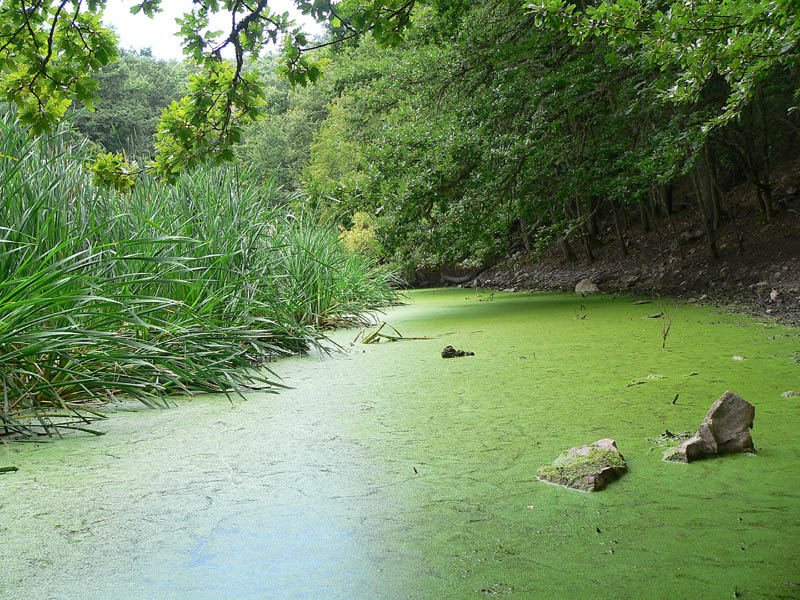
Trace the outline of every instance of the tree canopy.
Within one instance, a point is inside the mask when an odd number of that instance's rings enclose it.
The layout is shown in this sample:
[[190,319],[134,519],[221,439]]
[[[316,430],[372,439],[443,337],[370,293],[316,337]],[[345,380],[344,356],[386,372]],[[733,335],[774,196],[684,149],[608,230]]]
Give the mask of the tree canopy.
[[[157,123],[149,168],[168,180],[206,160],[236,160],[263,181],[271,180],[306,196],[307,201],[376,236],[374,248],[386,258],[413,265],[483,263],[517,243],[533,254],[556,243],[574,257],[570,242],[579,243],[589,260],[603,236],[601,217],[611,219],[622,252],[627,252],[622,229],[633,208],[645,224],[649,214],[671,212],[673,186],[690,189],[713,254],[719,230],[730,217],[720,198],[723,190],[747,181],[762,221],[769,221],[774,209],[771,176],[775,160],[797,148],[800,39],[799,8],[793,0],[535,0],[340,0],[295,1],[301,11],[328,23],[328,37],[313,41],[285,16],[271,12],[268,1],[198,0],[180,21],[187,66],[183,97],[170,100]],[[112,32],[102,26],[103,1],[0,0],[0,76],[21,120],[40,132],[61,118],[71,98],[91,105],[117,71],[108,66],[118,55]],[[93,168],[96,179],[123,188],[132,187],[137,169],[107,138]],[[208,32],[210,14],[226,9],[232,17],[229,31]],[[157,17],[160,1],[133,2],[132,9]],[[132,58],[120,63],[131,80],[117,87],[136,90]],[[273,40],[281,45],[280,57],[259,55],[259,49]],[[80,113],[84,128],[92,121]]]
[[568,258],[574,254],[566,241],[577,240],[591,261],[593,248],[602,243],[599,216],[609,215],[624,253],[621,219],[629,207],[671,211],[671,186],[686,179],[697,192],[697,205],[712,252],[726,216],[719,191],[744,179],[752,184],[761,219],[769,221],[771,210],[770,167],[782,150],[793,146],[797,136],[798,44],[797,7],[789,2],[624,1],[569,4],[560,0],[537,3],[502,0],[490,3],[460,3],[456,11],[442,3],[419,8],[406,46],[383,49],[367,39],[329,69],[333,78],[346,69],[363,73],[342,84],[312,145],[310,163],[303,176],[307,193],[332,197],[340,211],[350,215],[365,210],[377,216],[376,231],[386,255],[408,265],[482,264],[520,242],[531,253],[561,243]]
[[[315,44],[287,15],[271,11],[268,0],[194,0],[192,9],[179,20],[186,60],[196,68],[189,81],[186,95],[169,106],[159,121],[153,170],[170,180],[183,170],[209,158],[217,161],[233,159],[232,145],[241,140],[242,127],[261,116],[265,95],[256,73],[245,68],[246,61],[254,60],[265,43],[282,43],[281,73],[295,86],[318,80],[322,66],[310,57],[310,50],[370,33],[384,45],[399,44],[416,0],[344,0],[334,6],[329,0],[295,0],[301,12],[331,23],[340,33],[338,38]],[[101,22],[106,0],[3,0],[0,4],[0,78],[7,100],[18,107],[18,119],[38,133],[49,129],[62,118],[74,99],[91,109],[97,93],[97,71],[119,57],[114,33]],[[120,156],[106,156],[95,165],[96,177],[114,181],[124,162]],[[232,18],[229,31],[209,31],[209,15],[226,10]],[[130,11],[154,17],[160,10],[162,0],[144,0],[133,4]],[[231,61],[223,59],[223,51],[231,47],[235,58]]]

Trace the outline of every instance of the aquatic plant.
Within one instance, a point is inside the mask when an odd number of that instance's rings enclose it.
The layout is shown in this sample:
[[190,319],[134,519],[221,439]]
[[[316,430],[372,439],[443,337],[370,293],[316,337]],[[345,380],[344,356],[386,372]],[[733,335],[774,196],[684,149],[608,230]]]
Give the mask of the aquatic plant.
[[311,220],[292,217],[282,208],[276,190],[249,185],[229,169],[204,169],[179,177],[175,185],[165,186],[143,176],[134,190],[123,194],[95,187],[82,168],[88,154],[84,143],[66,128],[37,140],[25,135],[8,116],[0,119],[0,404],[0,435],[52,435],[66,429],[82,429],[101,416],[95,404],[123,397],[134,397],[149,406],[165,406],[171,392],[242,391],[256,387],[274,390],[278,384],[266,365],[277,356],[304,350],[323,341],[320,327],[341,321],[366,322],[363,312],[394,300],[390,274],[379,271],[370,260],[349,254],[339,244],[335,227],[317,227]]

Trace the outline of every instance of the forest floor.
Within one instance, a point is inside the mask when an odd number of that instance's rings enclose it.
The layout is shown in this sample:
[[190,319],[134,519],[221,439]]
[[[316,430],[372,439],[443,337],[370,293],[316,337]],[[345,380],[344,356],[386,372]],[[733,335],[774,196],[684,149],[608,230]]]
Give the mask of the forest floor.
[[558,247],[539,260],[528,260],[524,251],[517,251],[466,285],[511,290],[553,290],[572,291],[580,280],[589,279],[597,284],[602,292],[675,297],[694,303],[728,306],[732,309],[774,319],[789,325],[800,325],[800,170],[788,169],[774,183],[775,212],[770,224],[761,225],[752,189],[746,184],[734,189],[724,203],[737,217],[722,224],[718,242],[719,258],[712,258],[698,213],[688,198],[677,204],[671,225],[663,218],[648,233],[634,220],[623,233],[629,254],[623,255],[611,224],[603,224],[604,244],[593,248],[595,259],[589,262],[578,244],[572,244],[579,260],[569,263]]

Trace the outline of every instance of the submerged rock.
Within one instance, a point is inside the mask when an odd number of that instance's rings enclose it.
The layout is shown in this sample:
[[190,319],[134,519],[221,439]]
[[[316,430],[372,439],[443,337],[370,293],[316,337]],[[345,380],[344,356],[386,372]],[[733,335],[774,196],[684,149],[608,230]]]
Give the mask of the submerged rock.
[[713,403],[694,436],[672,449],[665,451],[663,459],[667,461],[686,462],[724,454],[746,452],[755,452],[749,429],[753,427],[755,407],[733,392],[727,391]]
[[592,492],[602,490],[612,481],[620,477],[627,469],[625,461],[618,449],[614,440],[609,438],[605,438],[588,445],[571,448],[555,460],[553,464],[541,467],[537,470],[536,479],[572,488]]
[[575,288],[575,292],[584,294],[587,293],[597,293],[600,291],[598,285],[588,279],[584,279],[577,283]]
[[461,350],[456,350],[453,346],[449,345],[442,350],[441,354],[442,358],[448,358],[470,356],[474,356],[474,352],[467,351]]

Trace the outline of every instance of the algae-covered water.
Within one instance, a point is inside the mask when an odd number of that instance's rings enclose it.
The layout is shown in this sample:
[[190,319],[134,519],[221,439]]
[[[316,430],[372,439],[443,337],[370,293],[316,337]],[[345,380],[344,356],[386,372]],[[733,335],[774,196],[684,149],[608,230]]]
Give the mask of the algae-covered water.
[[[384,317],[404,335],[436,339],[347,347],[356,331],[337,332],[347,354],[289,359],[275,365],[291,389],[276,395],[252,394],[246,401],[202,396],[169,411],[119,412],[100,425],[108,435],[0,448],[0,466],[16,465],[20,471],[0,476],[0,597],[43,599],[477,598],[503,595],[521,598],[799,598],[800,587],[800,397],[780,397],[800,385],[800,332],[703,308],[680,306],[664,350],[660,319],[645,319],[658,305],[633,305],[631,299],[543,294],[479,294],[472,290],[434,290],[412,293],[413,304],[390,310]],[[713,400],[729,388],[756,405],[755,456],[738,455],[684,465],[660,462],[662,448],[649,441],[663,432],[695,430]],[[601,493],[589,494],[536,482],[535,471],[569,447],[612,436],[628,462],[630,472]],[[447,343],[477,355],[444,361],[438,354]]]

